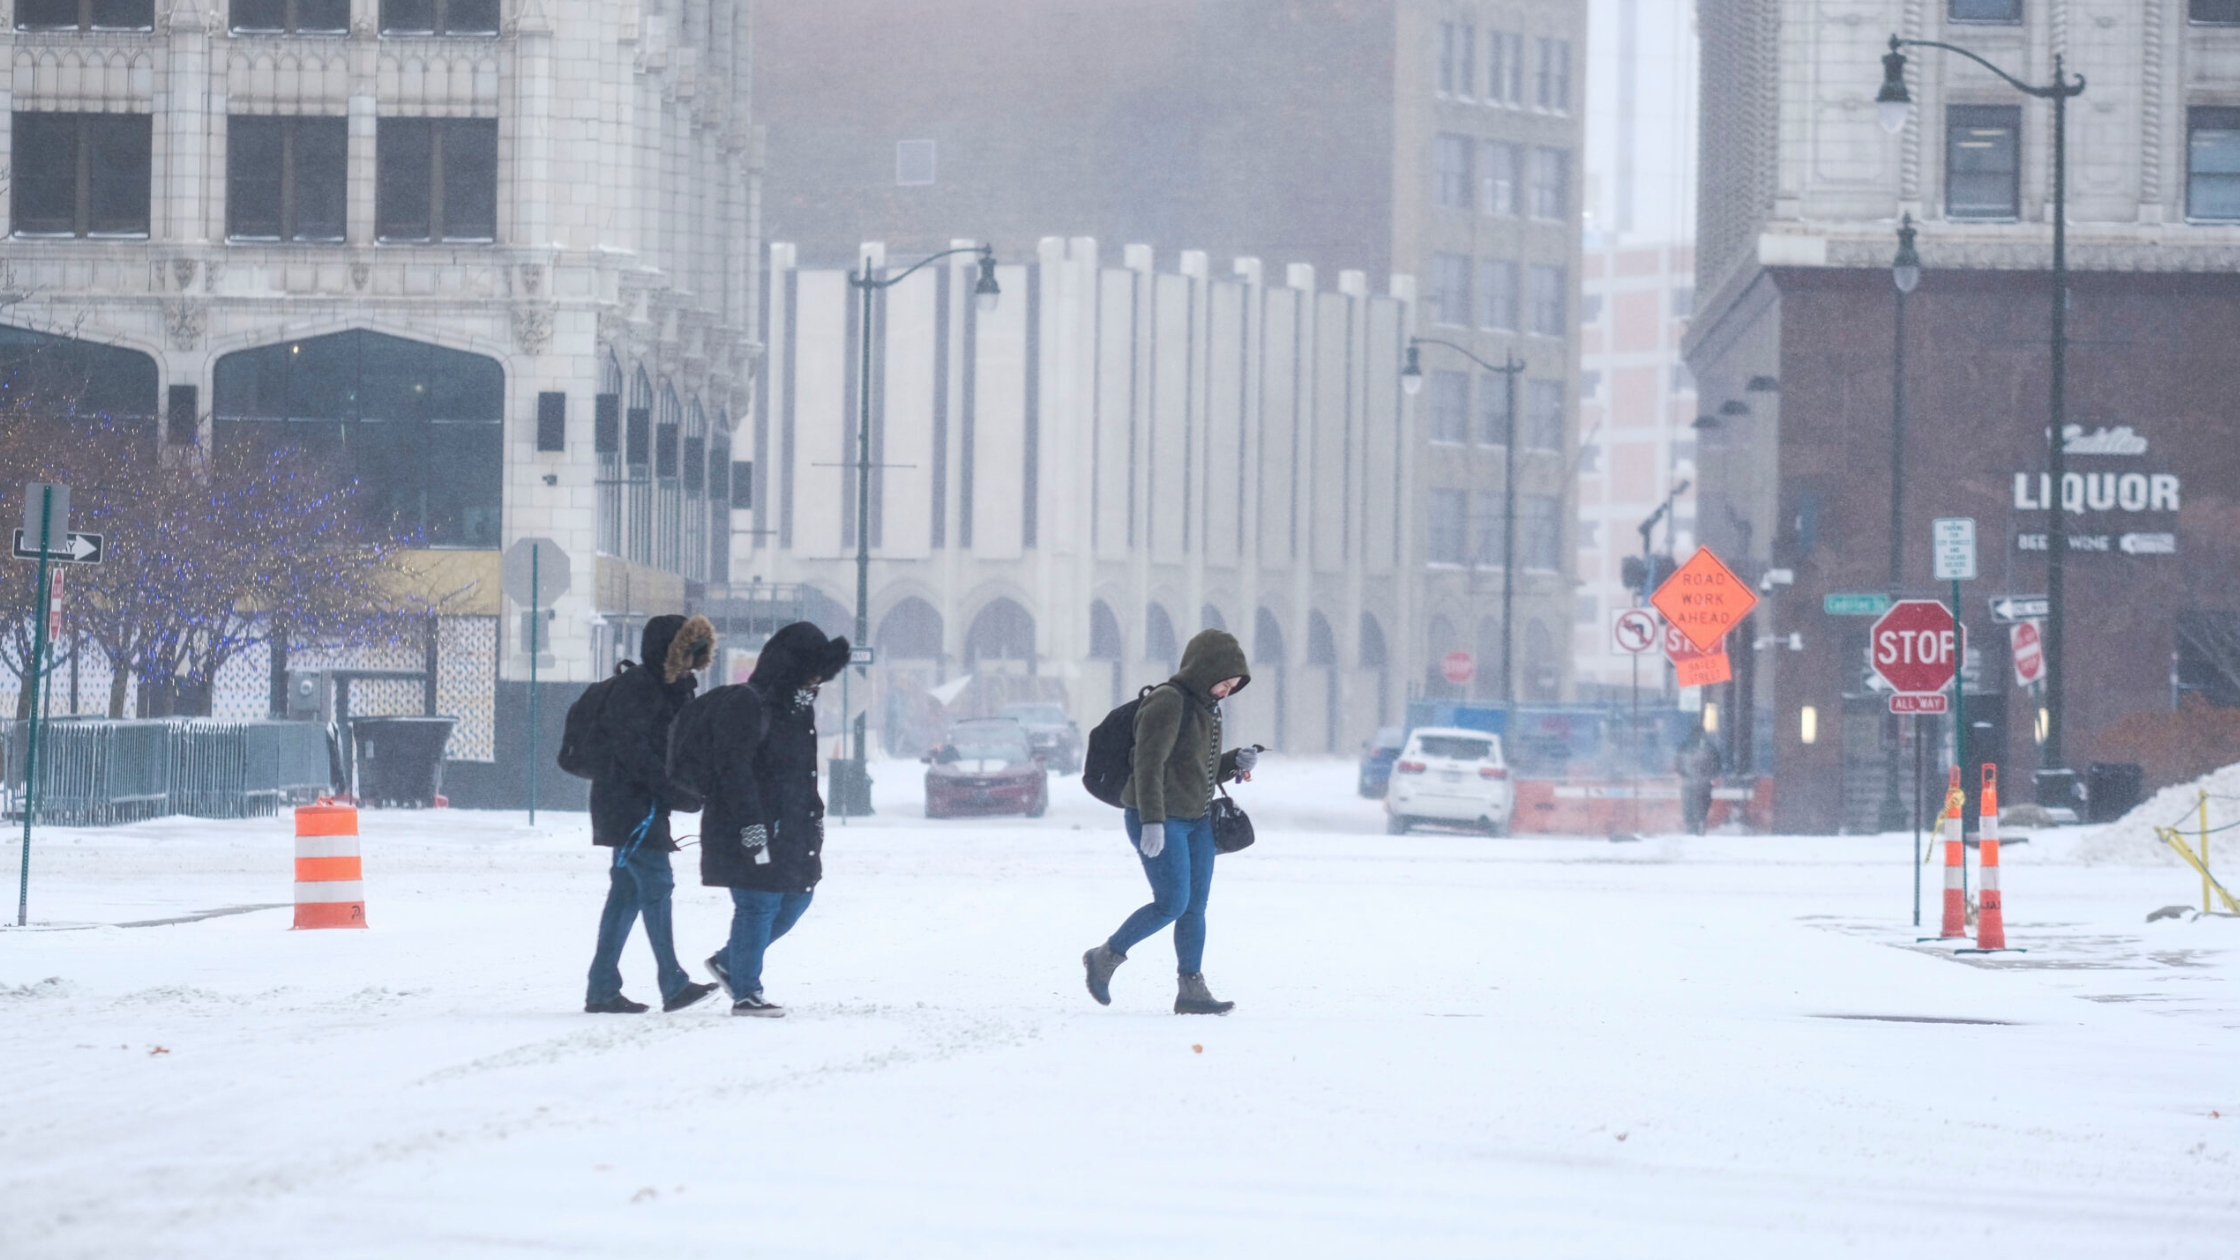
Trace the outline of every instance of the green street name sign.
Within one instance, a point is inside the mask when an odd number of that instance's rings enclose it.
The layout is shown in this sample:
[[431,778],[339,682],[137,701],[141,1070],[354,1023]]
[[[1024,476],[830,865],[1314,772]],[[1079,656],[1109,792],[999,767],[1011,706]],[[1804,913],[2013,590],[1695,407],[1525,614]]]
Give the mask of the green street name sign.
[[1888,596],[1878,593],[1832,593],[1824,596],[1824,614],[1832,616],[1879,616],[1891,607],[1892,601]]

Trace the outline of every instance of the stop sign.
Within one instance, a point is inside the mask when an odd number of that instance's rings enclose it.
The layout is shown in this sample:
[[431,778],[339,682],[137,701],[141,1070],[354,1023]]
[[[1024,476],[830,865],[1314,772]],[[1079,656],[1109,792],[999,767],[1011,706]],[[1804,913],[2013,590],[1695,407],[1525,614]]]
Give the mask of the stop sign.
[[1914,599],[1896,602],[1875,622],[1870,635],[1870,663],[1876,673],[1900,693],[1920,694],[1940,692],[1952,681],[1957,667],[1956,627],[1951,612],[1939,601]]
[[1467,684],[1473,679],[1475,672],[1474,656],[1466,652],[1454,651],[1447,654],[1442,660],[1442,673],[1447,682],[1458,686]]

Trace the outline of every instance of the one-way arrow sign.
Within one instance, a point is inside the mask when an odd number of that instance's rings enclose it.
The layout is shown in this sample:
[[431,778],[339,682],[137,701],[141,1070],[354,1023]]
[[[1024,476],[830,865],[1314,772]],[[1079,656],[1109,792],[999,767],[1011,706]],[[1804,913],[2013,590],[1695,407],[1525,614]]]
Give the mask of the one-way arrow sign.
[[[87,564],[100,564],[103,554],[103,534],[69,533],[64,536],[60,546],[46,552],[43,557],[51,562]],[[32,543],[23,529],[13,531],[12,554],[15,558],[34,561],[42,558],[42,551]]]
[[2050,599],[2043,595],[2013,595],[1996,597],[1990,600],[1991,619],[1998,624],[2010,624],[2027,620],[2044,619],[2050,615]]

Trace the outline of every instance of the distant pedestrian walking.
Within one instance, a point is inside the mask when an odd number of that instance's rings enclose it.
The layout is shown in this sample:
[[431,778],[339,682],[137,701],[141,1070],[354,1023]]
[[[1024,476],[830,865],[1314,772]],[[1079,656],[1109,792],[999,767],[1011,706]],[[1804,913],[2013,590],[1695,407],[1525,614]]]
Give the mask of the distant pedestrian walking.
[[573,710],[570,716],[571,743],[580,724],[586,748],[563,747],[563,765],[573,756],[592,770],[590,801],[594,844],[616,849],[595,954],[589,973],[585,1010],[590,1013],[641,1013],[648,1007],[623,996],[619,960],[633,924],[642,918],[656,961],[664,1011],[678,1011],[706,997],[716,985],[694,982],[676,958],[672,927],[671,810],[698,811],[700,799],[667,776],[666,755],[670,722],[698,688],[693,672],[712,661],[715,633],[707,618],[666,615],[649,619],[641,636],[641,661],[586,693],[581,723]]
[[1716,778],[1723,768],[1723,760],[1714,740],[1699,725],[1683,742],[1676,756],[1676,768],[1682,780],[1682,799],[1685,825],[1688,832],[1697,836],[1705,833]]
[[847,638],[828,639],[815,625],[801,621],[780,629],[763,648],[748,683],[717,688],[694,702],[675,724],[672,758],[680,773],[705,793],[700,860],[703,885],[729,888],[735,909],[728,943],[706,962],[731,993],[734,1016],[783,1016],[783,1008],[763,997],[762,971],[768,946],[791,930],[807,910],[821,876],[824,805],[817,787],[818,740],[814,709],[820,685],[839,675],[852,657]]
[[1207,907],[1214,870],[1215,849],[1210,808],[1218,784],[1234,779],[1248,779],[1258,752],[1247,747],[1221,752],[1222,701],[1250,683],[1247,657],[1236,639],[1225,631],[1204,630],[1189,642],[1175,677],[1144,695],[1136,712],[1131,772],[1121,795],[1125,828],[1151,887],[1153,900],[1135,911],[1108,940],[1083,955],[1088,990],[1097,1003],[1110,1005],[1109,982],[1129,949],[1171,923],[1178,966],[1178,990],[1174,1008],[1177,1014],[1225,1014],[1235,1003],[1213,999],[1202,973]]

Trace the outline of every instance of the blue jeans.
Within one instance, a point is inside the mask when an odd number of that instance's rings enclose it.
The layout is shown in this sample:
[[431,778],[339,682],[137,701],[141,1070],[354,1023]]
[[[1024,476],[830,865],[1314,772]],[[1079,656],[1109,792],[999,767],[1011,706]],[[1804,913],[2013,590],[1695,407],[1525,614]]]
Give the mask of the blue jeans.
[[662,998],[671,998],[693,982],[676,957],[673,940],[671,899],[674,883],[669,852],[640,845],[611,865],[609,893],[602,914],[595,957],[590,967],[587,1002],[596,1004],[621,994],[622,988],[619,960],[634,923],[642,916],[655,959]]
[[1165,819],[1165,844],[1158,857],[1143,857],[1137,839],[1142,827],[1138,812],[1129,808],[1124,816],[1126,830],[1152,888],[1153,900],[1135,911],[1108,940],[1108,947],[1120,954],[1172,923],[1179,974],[1201,972],[1206,930],[1205,914],[1213,873],[1215,852],[1210,814],[1193,819]]
[[805,913],[813,898],[813,892],[783,893],[737,888],[730,889],[734,907],[726,964],[732,993],[741,997],[762,991],[761,974],[766,950],[771,943],[787,934]]

